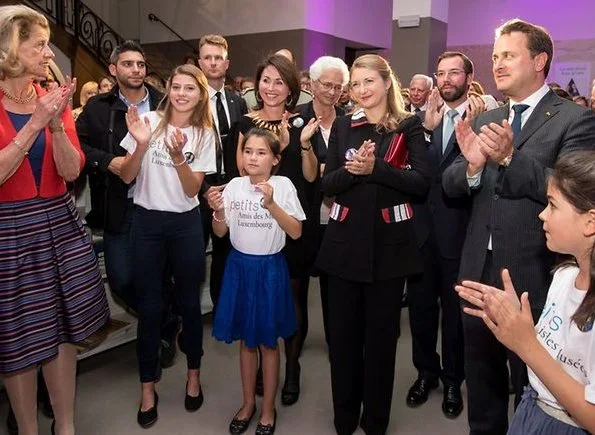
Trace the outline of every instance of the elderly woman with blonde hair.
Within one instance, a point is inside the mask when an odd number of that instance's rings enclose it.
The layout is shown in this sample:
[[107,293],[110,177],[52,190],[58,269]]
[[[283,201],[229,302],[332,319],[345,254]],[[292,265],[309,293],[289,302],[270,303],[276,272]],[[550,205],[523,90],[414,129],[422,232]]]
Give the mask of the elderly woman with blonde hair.
[[62,86],[47,93],[35,83],[48,76],[49,64],[54,55],[49,45],[49,24],[44,16],[26,6],[16,5],[0,7],[0,105],[0,271],[0,372],[18,423],[19,434],[32,435],[38,433],[36,406],[36,367],[41,364],[55,414],[52,431],[61,435],[74,434],[74,420],[76,349],[73,343],[81,342],[102,328],[108,320],[109,313],[101,276],[95,255],[72,200],[66,189],[66,182],[76,180],[84,164],[84,155],[80,148],[68,102],[76,87],[76,81],[67,78]]

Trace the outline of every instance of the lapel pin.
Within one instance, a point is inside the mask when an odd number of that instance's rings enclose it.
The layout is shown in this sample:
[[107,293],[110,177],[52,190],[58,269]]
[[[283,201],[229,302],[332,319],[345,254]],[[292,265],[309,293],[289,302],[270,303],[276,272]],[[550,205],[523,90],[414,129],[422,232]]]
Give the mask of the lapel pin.
[[550,116],[551,115],[549,111],[547,113],[546,111],[546,116]]

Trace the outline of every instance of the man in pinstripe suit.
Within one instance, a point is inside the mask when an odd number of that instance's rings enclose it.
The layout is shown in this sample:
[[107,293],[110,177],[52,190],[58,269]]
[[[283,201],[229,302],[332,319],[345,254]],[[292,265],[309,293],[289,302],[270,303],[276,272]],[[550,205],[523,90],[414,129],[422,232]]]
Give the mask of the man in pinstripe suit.
[[[546,205],[547,174],[553,166],[559,154],[575,147],[593,147],[595,143],[595,115],[590,111],[556,96],[545,83],[553,55],[553,41],[545,29],[519,20],[510,20],[498,29],[493,52],[493,74],[498,89],[511,100],[509,104],[481,115],[471,122],[464,120],[456,125],[456,135],[462,154],[443,174],[443,186],[448,196],[457,197],[468,195],[472,196],[472,213],[463,249],[459,278],[477,280],[502,288],[500,269],[508,267],[518,292],[528,291],[535,322],[543,308],[550,279],[549,272],[555,261],[554,255],[548,251],[538,215]],[[520,359],[501,345],[480,319],[462,314],[465,343],[465,371],[468,393],[468,415],[471,434],[505,434],[508,426],[508,371],[505,363],[509,360],[517,405],[527,380],[526,367]]]

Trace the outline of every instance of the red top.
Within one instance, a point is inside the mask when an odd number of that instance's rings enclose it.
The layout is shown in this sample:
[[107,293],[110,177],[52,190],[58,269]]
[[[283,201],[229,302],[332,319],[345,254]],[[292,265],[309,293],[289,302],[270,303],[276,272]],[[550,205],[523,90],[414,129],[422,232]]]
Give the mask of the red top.
[[[30,199],[37,197],[50,198],[62,195],[66,192],[66,184],[63,178],[59,175],[53,158],[52,135],[47,125],[44,129],[45,143],[45,149],[42,163],[41,182],[38,191],[30,163],[28,158],[24,158],[20,166],[13,175],[0,185],[0,202],[6,202]],[[0,103],[0,150],[9,145],[17,133],[4,107]],[[79,153],[81,159],[80,168],[84,167],[85,157],[80,147],[70,107],[66,106],[62,116],[65,132],[73,145]],[[45,91],[35,83],[34,86],[38,97],[45,95]],[[0,99],[5,96],[0,89]]]

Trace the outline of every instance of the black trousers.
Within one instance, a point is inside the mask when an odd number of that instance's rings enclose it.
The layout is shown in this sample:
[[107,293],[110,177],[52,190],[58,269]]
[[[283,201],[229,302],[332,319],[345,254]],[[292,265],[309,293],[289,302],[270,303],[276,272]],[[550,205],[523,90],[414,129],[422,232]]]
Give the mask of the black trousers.
[[[424,273],[411,277],[407,279],[411,335],[412,333],[412,355],[413,363],[420,375],[432,379],[441,378],[445,385],[451,385],[460,386],[464,378],[464,352],[463,331],[459,298],[454,288],[457,278],[459,266],[459,259],[447,259],[441,256],[434,237],[431,233],[430,236],[420,250],[424,263]],[[440,316],[442,310],[441,327],[441,348],[442,358],[436,353]]]
[[[359,423],[367,435],[376,435],[385,434],[389,423],[393,389],[397,341],[400,334],[400,305],[403,292],[404,279],[400,278],[370,283],[363,283],[348,281],[333,275],[328,277],[329,326],[331,375],[335,427],[338,435],[353,434]],[[360,411],[363,402],[363,412],[360,423]]]
[[155,382],[158,377],[157,363],[159,357],[160,331],[164,301],[163,296],[163,275],[169,263],[175,282],[175,295],[182,320],[183,328],[181,340],[187,359],[187,369],[199,369],[203,352],[203,330],[200,299],[200,284],[204,278],[204,253],[202,229],[198,207],[186,212],[178,213],[150,210],[137,206],[135,213],[133,229],[133,272],[138,301],[138,327],[137,354],[141,382]]
[[[508,428],[508,373],[507,360],[510,366],[510,375],[515,393],[515,408],[520,402],[524,387],[528,384],[528,376],[526,366],[520,358],[500,343],[481,319],[463,313],[463,324],[465,340],[465,371],[468,394],[468,417],[471,435],[506,435]],[[496,270],[493,264],[491,251],[488,251],[482,275],[481,282],[502,289],[502,283],[499,270]],[[536,322],[539,318],[541,310],[533,310],[533,317]]]
[[211,260],[209,282],[210,295],[215,309],[220,294],[225,264],[226,260],[231,248],[231,244],[228,231],[222,238],[215,235],[212,228],[212,214],[213,210],[209,208],[206,199],[202,198],[200,204],[200,210],[201,214],[204,238],[204,245],[206,249],[210,238],[212,242]]

